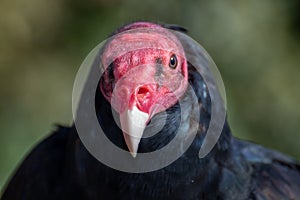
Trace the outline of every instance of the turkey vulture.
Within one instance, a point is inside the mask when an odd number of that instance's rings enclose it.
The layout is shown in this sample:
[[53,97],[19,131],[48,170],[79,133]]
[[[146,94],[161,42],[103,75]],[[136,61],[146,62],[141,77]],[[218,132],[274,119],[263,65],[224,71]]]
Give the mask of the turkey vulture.
[[[232,137],[225,115],[223,123],[216,124],[222,129],[215,144],[206,156],[199,156],[199,152],[204,144],[213,119],[221,115],[220,106],[215,104],[217,116],[213,116],[212,102],[223,95],[214,93],[218,83],[203,74],[199,73],[195,64],[206,68],[209,64],[209,59],[202,49],[195,46],[192,40],[184,40],[186,30],[176,25],[161,25],[149,22],[135,22],[118,29],[102,46],[98,52],[94,64],[104,66],[103,76],[96,82],[97,86],[92,99],[83,99],[89,106],[92,101],[98,125],[102,128],[105,135],[113,144],[126,153],[123,160],[111,151],[99,152],[108,155],[111,162],[135,163],[143,154],[159,151],[172,142],[178,136],[179,140],[173,149],[169,149],[169,153],[181,152],[180,157],[162,168],[136,172],[116,169],[98,161],[84,143],[81,136],[84,129],[79,131],[76,123],[70,127],[59,126],[51,135],[35,147],[25,159],[11,178],[2,194],[2,200],[22,199],[26,200],[45,199],[156,199],[186,199],[300,199],[300,165],[293,159],[276,151]],[[181,149],[182,145],[189,136],[196,123],[197,127],[193,140],[187,149]],[[84,110],[76,117],[89,120],[88,112]],[[168,159],[170,155],[159,154],[155,159],[160,160]],[[142,135],[153,130],[158,130],[156,134],[146,137]],[[156,163],[149,159],[145,168]],[[89,76],[96,75],[92,72]]]

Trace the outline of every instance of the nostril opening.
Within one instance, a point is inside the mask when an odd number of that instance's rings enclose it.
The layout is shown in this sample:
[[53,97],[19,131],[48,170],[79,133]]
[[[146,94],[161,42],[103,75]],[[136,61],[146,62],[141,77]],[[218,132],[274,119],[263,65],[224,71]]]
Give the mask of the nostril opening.
[[139,95],[149,93],[149,89],[145,87],[140,87],[137,92],[137,94],[141,94]]
[[139,109],[143,112],[149,113],[149,110],[151,106],[153,103],[153,97],[154,99],[152,92],[151,93],[151,88],[148,86],[143,85],[137,89],[136,94],[135,96],[138,109]]

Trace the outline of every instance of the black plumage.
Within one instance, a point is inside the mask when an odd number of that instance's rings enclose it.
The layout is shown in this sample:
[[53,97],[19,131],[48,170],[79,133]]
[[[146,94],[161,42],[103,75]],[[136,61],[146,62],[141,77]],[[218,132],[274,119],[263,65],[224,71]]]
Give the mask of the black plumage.
[[[156,171],[145,173],[128,173],[115,170],[108,167],[96,160],[84,147],[79,138],[75,127],[65,127],[59,126],[56,131],[34,148],[22,163],[7,185],[3,193],[2,200],[13,199],[113,199],[227,199],[300,199],[300,165],[293,159],[280,153],[249,142],[239,140],[231,136],[229,125],[225,122],[221,136],[211,152],[205,158],[199,159],[198,154],[211,118],[211,100],[205,83],[200,74],[196,73],[195,69],[190,63],[188,67],[189,82],[197,96],[201,114],[198,133],[189,149],[177,160],[165,168]],[[194,111],[190,101],[190,90],[188,90],[182,100],[181,108],[177,103],[166,111],[167,115],[167,122],[162,130],[154,136],[142,139],[140,145],[139,152],[150,152],[163,147],[175,136],[181,116],[188,127],[190,113]],[[109,139],[121,148],[127,150],[122,134],[112,117],[111,108],[109,103],[98,89],[96,96],[96,110],[99,123]],[[161,114],[157,114],[145,131],[160,123]],[[165,27],[174,29],[174,25]],[[180,28],[174,30],[186,30]]]

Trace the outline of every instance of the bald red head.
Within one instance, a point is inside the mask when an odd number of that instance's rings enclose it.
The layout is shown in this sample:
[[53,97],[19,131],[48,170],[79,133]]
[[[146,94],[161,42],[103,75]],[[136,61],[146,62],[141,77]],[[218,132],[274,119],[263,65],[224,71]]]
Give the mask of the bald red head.
[[124,134],[140,138],[143,130],[139,130],[139,136],[128,132],[134,132],[138,128],[131,127],[130,119],[144,122],[140,126],[144,128],[151,117],[157,113],[167,109],[176,103],[181,96],[185,93],[187,86],[187,63],[182,45],[176,37],[171,31],[156,24],[145,22],[138,22],[125,26],[115,33],[118,33],[108,40],[102,55],[102,63],[106,71],[103,77],[103,81],[100,87],[105,98],[110,102],[112,106],[120,115],[120,120]]

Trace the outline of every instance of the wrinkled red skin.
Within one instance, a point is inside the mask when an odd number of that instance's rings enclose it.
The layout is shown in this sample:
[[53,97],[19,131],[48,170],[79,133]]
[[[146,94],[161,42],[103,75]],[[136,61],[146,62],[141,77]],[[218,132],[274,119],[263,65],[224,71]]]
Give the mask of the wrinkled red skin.
[[115,78],[118,79],[125,74],[131,69],[137,66],[146,64],[153,65],[158,64],[156,59],[160,59],[159,63],[167,67],[168,67],[169,63],[169,59],[172,54],[171,52],[167,52],[163,50],[159,49],[142,49],[135,51],[129,52],[126,54],[115,59],[114,64],[115,68],[114,73]]
[[113,35],[129,30],[140,28],[163,28],[160,25],[148,22],[134,22],[136,23],[132,23],[125,26],[119,29],[115,32],[114,31]]
[[[132,106],[136,106],[143,112],[149,113],[152,105],[158,103],[165,107],[169,107],[167,102],[158,101],[162,97],[173,92],[183,80],[186,72],[185,68],[186,66],[184,59],[177,57],[178,65],[176,69],[170,69],[169,65],[169,61],[173,53],[158,49],[145,49],[131,52],[130,52],[116,59],[114,63],[115,68],[114,71],[114,78],[118,81],[125,75],[126,75],[120,87],[124,87],[124,84],[131,91],[127,94],[130,98],[128,106],[124,105],[122,110],[127,106],[130,110]],[[121,101],[128,98],[124,97],[117,98]],[[117,95],[120,90],[116,87],[115,92]],[[177,81],[171,78],[172,76],[177,78]],[[143,66],[138,69],[135,68],[141,66]],[[165,100],[169,100],[166,97]],[[168,71],[173,73],[168,73]]]
[[[102,58],[104,66],[108,66],[109,60],[113,61],[114,91],[108,91],[104,89],[105,85],[101,85],[101,90],[104,96],[119,113],[122,113],[126,108],[131,110],[134,105],[140,110],[147,113],[151,116],[168,108],[175,104],[184,93],[187,87],[187,63],[183,49],[180,43],[172,33],[168,32],[163,28],[156,25],[158,27],[151,27],[153,32],[131,33],[126,33],[113,39],[104,52]],[[170,57],[175,54],[177,58],[177,65],[175,69],[169,67]],[[107,71],[104,75],[104,82],[109,83]],[[154,105],[160,105],[159,108]],[[127,49],[130,51],[123,51]]]

